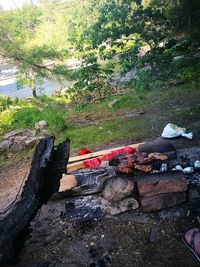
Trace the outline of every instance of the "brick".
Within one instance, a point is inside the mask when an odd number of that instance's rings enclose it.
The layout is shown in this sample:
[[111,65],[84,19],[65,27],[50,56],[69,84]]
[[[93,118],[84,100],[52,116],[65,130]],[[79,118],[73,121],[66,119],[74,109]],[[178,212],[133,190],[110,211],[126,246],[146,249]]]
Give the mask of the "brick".
[[161,194],[147,197],[143,197],[140,199],[141,203],[140,202],[142,211],[146,212],[150,212],[157,211],[162,209],[171,207],[182,203],[186,202],[186,192],[176,192],[178,193],[173,193]]
[[140,197],[144,197],[145,196],[147,197],[165,193],[179,192],[183,192],[187,191],[187,182],[185,177],[183,173],[178,171],[172,171],[174,172],[170,172],[159,174],[146,174],[139,176],[136,180],[139,193]]

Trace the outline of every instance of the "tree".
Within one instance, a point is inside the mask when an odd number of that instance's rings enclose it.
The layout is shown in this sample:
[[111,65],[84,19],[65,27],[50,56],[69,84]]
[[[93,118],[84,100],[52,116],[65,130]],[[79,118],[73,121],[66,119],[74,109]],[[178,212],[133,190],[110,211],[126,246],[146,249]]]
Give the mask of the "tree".
[[[35,6],[28,4],[24,5],[21,9],[16,9],[9,11],[2,11],[0,19],[0,56],[10,60],[13,64],[17,65],[19,73],[17,77],[20,84],[31,85],[33,96],[36,96],[36,85],[41,81],[43,77],[53,78],[61,74],[68,74],[67,68],[60,73],[60,67],[62,64],[62,60],[68,55],[66,47],[64,47],[66,38],[64,30],[58,31],[63,23],[62,19],[58,16],[55,18],[48,13],[49,9],[45,9],[48,1],[44,1],[44,6]],[[57,10],[51,6],[51,11],[56,13]],[[48,39],[45,39],[44,37],[47,32]],[[44,18],[49,16],[49,21]],[[48,23],[49,28],[44,24]]]

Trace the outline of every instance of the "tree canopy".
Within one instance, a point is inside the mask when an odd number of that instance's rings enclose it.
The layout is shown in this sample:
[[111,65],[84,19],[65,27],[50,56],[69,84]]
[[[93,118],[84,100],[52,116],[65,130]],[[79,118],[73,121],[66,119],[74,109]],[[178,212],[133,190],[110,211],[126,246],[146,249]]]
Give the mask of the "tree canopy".
[[[190,0],[192,1],[180,0],[113,0],[109,1],[103,0],[98,1],[92,0],[39,0],[37,5],[31,4],[26,4],[21,8],[14,9],[9,11],[0,10],[0,56],[8,60],[17,65],[19,73],[18,78],[20,82],[31,86],[33,90],[33,95],[36,96],[36,84],[40,81],[42,77],[49,77],[58,79],[62,76],[69,77],[73,76],[66,66],[66,59],[73,57],[81,57],[83,61],[84,66],[89,66],[93,65],[93,70],[96,74],[101,72],[97,65],[97,60],[102,59],[111,58],[116,54],[120,53],[128,59],[131,55],[131,60],[137,56],[142,46],[149,46],[152,51],[160,50],[161,44],[165,45],[180,34],[184,34],[199,43],[200,11],[200,4],[198,0]],[[83,72],[88,76],[88,71]],[[82,71],[81,75],[84,76]]]

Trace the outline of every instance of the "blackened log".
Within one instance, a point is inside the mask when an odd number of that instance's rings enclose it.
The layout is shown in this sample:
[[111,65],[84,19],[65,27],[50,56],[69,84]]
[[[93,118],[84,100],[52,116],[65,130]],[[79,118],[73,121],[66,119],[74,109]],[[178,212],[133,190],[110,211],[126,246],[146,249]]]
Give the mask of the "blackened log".
[[22,192],[20,199],[16,203],[13,208],[0,222],[0,265],[15,260],[20,249],[22,248],[26,238],[30,231],[29,228],[31,220],[35,217],[38,211],[44,203],[46,203],[53,193],[58,191],[62,174],[66,172],[66,168],[69,157],[69,139],[58,145],[56,150],[54,146],[55,137],[48,137],[41,140],[37,146],[34,153],[30,171]]

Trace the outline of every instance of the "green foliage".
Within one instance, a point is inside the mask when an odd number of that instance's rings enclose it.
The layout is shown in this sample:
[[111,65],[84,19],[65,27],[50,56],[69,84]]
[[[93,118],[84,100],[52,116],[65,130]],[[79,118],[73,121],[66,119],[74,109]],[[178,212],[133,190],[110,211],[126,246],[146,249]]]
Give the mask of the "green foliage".
[[0,113],[7,109],[12,103],[13,102],[11,98],[7,96],[0,96]]
[[[16,101],[10,101],[10,103],[6,102],[6,106],[4,106],[4,111],[0,113],[0,134],[4,134],[7,130],[16,128],[19,129],[24,129],[29,128],[34,129],[35,123],[41,120],[46,120],[49,125],[49,130],[51,134],[55,134],[62,131],[66,130],[68,126],[66,119],[67,110],[66,106],[65,99],[50,98],[46,97],[41,97],[31,101],[20,100]],[[0,97],[0,103],[4,103],[5,97]]]

